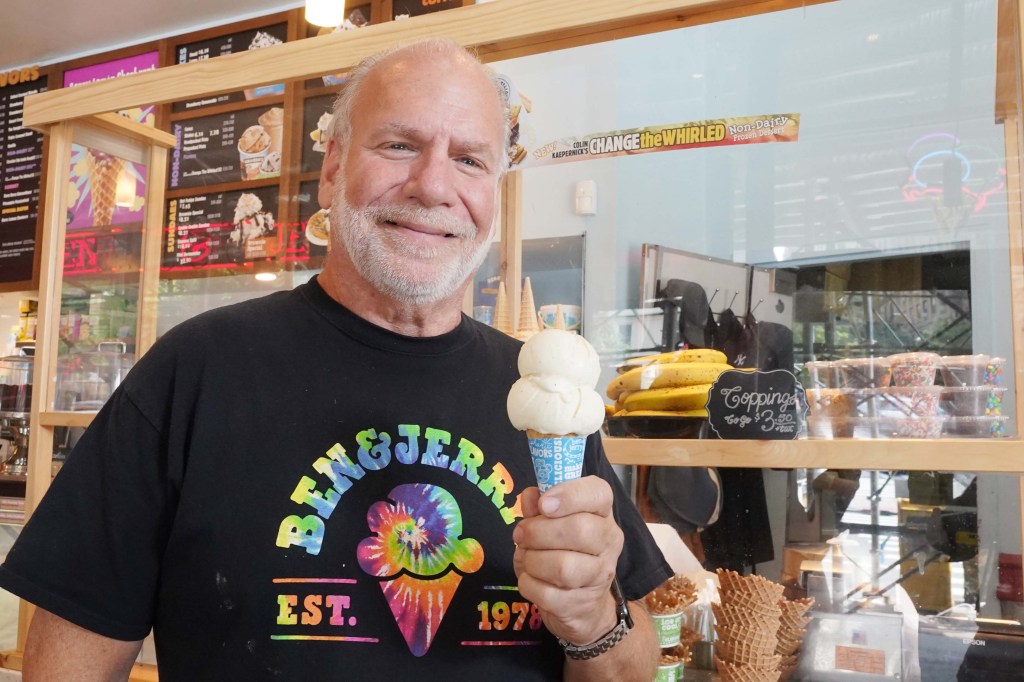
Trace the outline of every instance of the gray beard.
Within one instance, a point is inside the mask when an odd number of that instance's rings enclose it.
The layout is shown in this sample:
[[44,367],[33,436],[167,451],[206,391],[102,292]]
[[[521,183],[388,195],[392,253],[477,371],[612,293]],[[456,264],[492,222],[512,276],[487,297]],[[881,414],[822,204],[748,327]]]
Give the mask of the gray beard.
[[[344,183],[340,183],[331,207],[331,228],[334,240],[344,248],[357,272],[379,291],[399,302],[416,305],[435,303],[452,296],[472,273],[476,271],[488,254],[494,229],[493,225],[487,240],[477,246],[472,240],[477,228],[471,223],[459,221],[429,209],[393,205],[356,209],[349,206],[344,196]],[[449,238],[453,243],[434,247],[414,245],[400,238],[396,238],[377,224],[385,219],[402,223],[403,219],[440,228],[456,237]],[[403,260],[432,265],[433,275],[428,279],[417,278],[403,267]]]

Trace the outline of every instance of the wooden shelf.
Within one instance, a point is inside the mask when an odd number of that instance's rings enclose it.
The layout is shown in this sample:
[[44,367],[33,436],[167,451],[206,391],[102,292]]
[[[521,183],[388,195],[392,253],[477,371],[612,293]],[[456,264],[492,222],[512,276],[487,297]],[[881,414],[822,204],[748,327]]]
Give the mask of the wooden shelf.
[[1010,439],[962,439],[922,440],[915,439],[867,440],[852,439],[776,441],[648,439],[607,437],[603,441],[609,459],[613,464],[628,465],[742,467],[747,468],[815,468],[897,470],[1002,472],[1017,473],[1024,471],[1024,442]]
[[54,411],[40,412],[40,424],[45,427],[56,427],[60,426],[79,427],[85,427],[89,426],[96,415],[96,412],[88,411],[76,412]]

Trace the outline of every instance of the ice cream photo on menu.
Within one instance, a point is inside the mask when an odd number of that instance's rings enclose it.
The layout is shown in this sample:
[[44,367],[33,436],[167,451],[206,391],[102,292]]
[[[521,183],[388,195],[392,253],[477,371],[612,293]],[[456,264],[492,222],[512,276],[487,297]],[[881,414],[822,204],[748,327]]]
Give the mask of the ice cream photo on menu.
[[72,144],[71,169],[69,179],[67,228],[71,230],[92,227],[104,227],[142,221],[147,178],[144,167],[98,150]]
[[[284,94],[284,84],[273,84],[244,90],[245,100],[252,100],[259,97]],[[265,31],[257,31],[251,41],[247,49],[250,50],[256,50],[274,46],[282,43],[283,41],[275,36]]]
[[528,338],[520,351],[517,364],[521,377],[513,385],[506,400],[509,419],[515,428],[526,431],[538,484],[541,494],[558,483],[581,477],[586,438],[600,428],[605,416],[604,401],[595,389],[600,373],[600,360],[594,348],[580,335],[560,329],[546,329]]
[[241,195],[236,204],[233,219],[234,226],[229,236],[229,240],[232,245],[242,247],[244,258],[249,259],[270,256],[277,251],[276,239],[272,240],[269,238],[277,235],[273,213],[264,209],[262,201],[256,194],[246,192]]
[[313,141],[312,150],[318,152],[325,153],[327,148],[327,132],[333,116],[329,113],[323,113],[320,117],[317,123],[317,128],[308,134]]

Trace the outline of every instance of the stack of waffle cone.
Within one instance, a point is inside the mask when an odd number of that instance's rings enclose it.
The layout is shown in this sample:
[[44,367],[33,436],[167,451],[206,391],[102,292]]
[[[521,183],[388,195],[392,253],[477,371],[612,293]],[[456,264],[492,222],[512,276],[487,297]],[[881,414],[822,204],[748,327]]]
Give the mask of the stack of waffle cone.
[[514,331],[508,298],[504,282],[499,282],[493,321],[493,327],[498,330],[510,335],[514,335]]
[[783,586],[758,576],[741,576],[735,572],[718,569],[720,604],[711,604],[716,622],[716,663],[722,679],[726,682],[776,682],[779,678],[779,668],[783,657],[776,652],[782,611],[778,601],[782,598]]
[[775,653],[782,657],[779,666],[781,681],[788,680],[797,667],[799,655],[799,651],[806,633],[806,628],[810,620],[805,614],[814,602],[813,598],[790,600],[784,598],[779,600],[779,605],[782,612]]
[[524,341],[540,331],[539,326],[536,307],[531,284],[530,278],[526,277],[524,283],[519,312],[519,327],[516,334],[517,338]]
[[119,158],[103,154],[97,154],[90,150],[88,155],[90,168],[91,206],[94,226],[109,226],[112,222],[115,208],[117,181],[125,162]]

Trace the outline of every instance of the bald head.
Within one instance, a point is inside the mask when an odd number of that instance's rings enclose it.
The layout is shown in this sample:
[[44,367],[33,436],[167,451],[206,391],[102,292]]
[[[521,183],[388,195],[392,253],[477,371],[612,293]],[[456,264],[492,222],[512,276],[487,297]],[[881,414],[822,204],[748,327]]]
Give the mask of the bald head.
[[457,66],[451,73],[452,78],[485,78],[492,86],[495,94],[492,112],[480,112],[484,116],[489,116],[496,111],[503,123],[503,143],[501,147],[504,151],[501,169],[502,173],[509,168],[508,143],[510,136],[510,123],[508,117],[508,94],[492,70],[480,62],[476,56],[454,41],[446,38],[430,38],[386,49],[365,58],[350,71],[347,80],[333,106],[332,119],[328,132],[330,138],[344,146],[349,142],[352,132],[353,113],[365,91],[388,86],[374,77],[378,72],[404,64],[415,65],[421,59],[425,63],[443,60]]

